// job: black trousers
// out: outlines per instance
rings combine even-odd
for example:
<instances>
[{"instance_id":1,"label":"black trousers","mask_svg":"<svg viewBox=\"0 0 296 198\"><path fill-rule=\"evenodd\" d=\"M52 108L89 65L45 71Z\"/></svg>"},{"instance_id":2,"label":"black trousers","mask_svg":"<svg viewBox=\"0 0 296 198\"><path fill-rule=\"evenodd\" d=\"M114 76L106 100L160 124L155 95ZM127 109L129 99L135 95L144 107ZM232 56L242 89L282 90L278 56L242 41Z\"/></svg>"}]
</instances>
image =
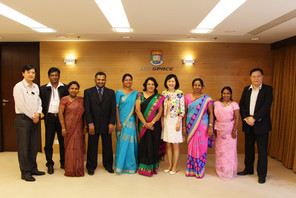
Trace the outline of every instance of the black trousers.
<instances>
[{"instance_id":1,"label":"black trousers","mask_svg":"<svg viewBox=\"0 0 296 198\"><path fill-rule=\"evenodd\" d=\"M49 114L46 119L45 122L45 145L44 149L46 157L47 162L46 165L47 167L52 166L54 165L54 161L52 160L53 150L53 145L55 134L56 132L57 134L58 139L59 143L60 161L61 166L62 165L64 165L65 154L64 143L64 139L61 133L61 127L58 116L54 116Z\"/></svg>"},{"instance_id":2,"label":"black trousers","mask_svg":"<svg viewBox=\"0 0 296 198\"><path fill-rule=\"evenodd\" d=\"M257 170L257 175L260 177L266 177L267 173L267 163L268 165L267 155L268 141L269 133L259 134L254 134L254 131L252 126L250 133L245 133L245 170L249 172L254 172L255 151L255 141L257 144L258 155Z\"/></svg>"},{"instance_id":3,"label":"black trousers","mask_svg":"<svg viewBox=\"0 0 296 198\"><path fill-rule=\"evenodd\" d=\"M89 170L95 170L97 166L98 148L99 136L103 137L102 138L102 148L103 156L102 154L103 162L103 166L106 168L112 167L113 165L113 156L112 143L112 139L111 134L105 133L103 134L97 134L91 135L89 134L88 138L88 142L87 161L86 168Z\"/></svg>"},{"instance_id":4,"label":"black trousers","mask_svg":"<svg viewBox=\"0 0 296 198\"><path fill-rule=\"evenodd\" d=\"M30 118L23 114L17 114L16 117L14 125L16 133L17 140L18 156L19 164L22 175L31 175L31 172L37 170L37 166L36 159L38 148L38 125L33 122Z\"/></svg>"}]
</instances>

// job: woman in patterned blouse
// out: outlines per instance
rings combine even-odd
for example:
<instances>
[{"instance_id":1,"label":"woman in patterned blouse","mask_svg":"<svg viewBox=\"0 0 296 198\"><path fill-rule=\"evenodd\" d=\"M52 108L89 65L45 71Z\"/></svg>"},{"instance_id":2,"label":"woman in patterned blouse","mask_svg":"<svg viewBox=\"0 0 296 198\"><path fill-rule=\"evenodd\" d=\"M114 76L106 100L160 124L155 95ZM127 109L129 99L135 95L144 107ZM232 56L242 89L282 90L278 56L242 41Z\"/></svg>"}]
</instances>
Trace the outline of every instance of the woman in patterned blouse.
<instances>
[{"instance_id":1,"label":"woman in patterned blouse","mask_svg":"<svg viewBox=\"0 0 296 198\"><path fill-rule=\"evenodd\" d=\"M164 102L164 116L162 120L163 125L163 129L162 138L167 144L167 152L169 164L168 168L164 170L165 173L169 173L172 175L176 174L177 170L177 166L180 153L179 147L179 143L183 143L183 138L181 128L182 130L182 119L185 113L184 95L182 91L178 90L179 84L177 76L173 74L171 74L166 77L164 84L166 90L163 91L162 95L165 97Z\"/></svg>"}]
</instances>

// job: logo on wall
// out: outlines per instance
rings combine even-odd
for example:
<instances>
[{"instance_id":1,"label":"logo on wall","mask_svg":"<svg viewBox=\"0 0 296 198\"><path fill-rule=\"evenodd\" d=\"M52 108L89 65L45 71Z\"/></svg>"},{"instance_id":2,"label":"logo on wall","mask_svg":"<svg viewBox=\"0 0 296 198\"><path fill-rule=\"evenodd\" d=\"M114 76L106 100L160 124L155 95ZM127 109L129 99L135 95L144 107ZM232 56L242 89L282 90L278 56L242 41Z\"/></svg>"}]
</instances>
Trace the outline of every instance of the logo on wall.
<instances>
[{"instance_id":1,"label":"logo on wall","mask_svg":"<svg viewBox=\"0 0 296 198\"><path fill-rule=\"evenodd\" d=\"M162 57L162 51L160 50L152 50L151 53L151 59L150 64L155 65L153 66L158 66L163 64Z\"/></svg>"}]
</instances>

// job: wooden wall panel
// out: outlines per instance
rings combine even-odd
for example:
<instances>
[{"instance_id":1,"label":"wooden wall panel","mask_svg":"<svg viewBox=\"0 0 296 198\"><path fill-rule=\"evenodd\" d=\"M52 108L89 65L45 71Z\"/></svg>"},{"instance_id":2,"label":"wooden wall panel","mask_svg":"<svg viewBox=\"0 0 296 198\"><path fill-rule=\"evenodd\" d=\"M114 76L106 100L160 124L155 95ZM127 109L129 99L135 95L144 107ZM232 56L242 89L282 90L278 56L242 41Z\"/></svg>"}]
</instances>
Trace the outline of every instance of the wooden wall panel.
<instances>
[{"instance_id":1,"label":"wooden wall panel","mask_svg":"<svg viewBox=\"0 0 296 198\"><path fill-rule=\"evenodd\" d=\"M270 45L260 44L241 44L219 43L203 43L159 42L40 42L40 66L41 84L48 83L47 71L52 65L61 69L61 82L68 83L73 80L77 80L81 86L81 90L80 95L83 96L83 90L94 85L94 76L97 71L104 71L107 75L107 82L106 86L115 90L122 87L121 79L124 73L130 73L134 76L133 88L139 91L143 89L142 85L146 77L152 76L156 78L159 84L159 92L164 90L163 82L166 76L171 73L177 74L180 82L180 88L186 94L191 92L191 83L194 78L200 77L204 80L205 86L204 92L210 95L214 100L218 100L220 96L220 90L225 86L231 86L233 89L233 100L239 101L243 88L250 84L249 75L249 71L255 67L261 67L264 71L264 83L272 85L272 55L270 49ZM150 54L151 50L162 50L164 63L161 67L173 67L173 71L153 71L141 70L142 67L152 68L153 67L150 63ZM241 132L241 126L240 124L238 139L238 153L244 153L244 136ZM73 66L66 66L63 61L70 53L77 59L77 63ZM187 55L192 55L196 62L193 66L186 66L182 64L182 60ZM186 143L181 144L181 153L187 153ZM116 139L113 133L113 146L115 152ZM44 136L44 126L42 126L43 138ZM212 148L209 153L214 153ZM55 144L55 151L58 147Z\"/></svg>"}]
</instances>

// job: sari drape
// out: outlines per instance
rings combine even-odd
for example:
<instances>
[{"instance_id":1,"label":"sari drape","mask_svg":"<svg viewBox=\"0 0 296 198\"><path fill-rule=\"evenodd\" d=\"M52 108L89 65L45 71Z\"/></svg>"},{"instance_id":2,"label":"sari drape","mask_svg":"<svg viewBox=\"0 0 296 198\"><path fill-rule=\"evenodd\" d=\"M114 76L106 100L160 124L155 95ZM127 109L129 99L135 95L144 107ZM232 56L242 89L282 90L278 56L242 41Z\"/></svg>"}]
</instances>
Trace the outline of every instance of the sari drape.
<instances>
[{"instance_id":1,"label":"sari drape","mask_svg":"<svg viewBox=\"0 0 296 198\"><path fill-rule=\"evenodd\" d=\"M118 173L129 173L131 174L136 173L137 168L138 142L137 134L136 130L135 117L134 113L135 103L138 92L134 91L126 95L119 89L116 93L116 104L118 108L119 112L119 116L120 122L122 126L122 130L118 131L116 127L116 134L117 140L115 158L115 171Z\"/></svg>"},{"instance_id":2,"label":"sari drape","mask_svg":"<svg viewBox=\"0 0 296 198\"><path fill-rule=\"evenodd\" d=\"M76 98L72 103L67 96L61 99L60 104L65 106L64 111L64 120L67 133L67 136L64 137L65 157L65 176L84 176L84 164L85 144L85 140L83 132L83 124L84 120L83 115L84 113L83 98L81 97Z\"/></svg>"},{"instance_id":3,"label":"sari drape","mask_svg":"<svg viewBox=\"0 0 296 198\"><path fill-rule=\"evenodd\" d=\"M186 101L188 108L186 123L186 128L188 135L188 150L186 172L186 176L194 176L198 178L203 178L204 174L206 161L207 157L207 147L213 147L213 137L208 138L207 133L209 120L208 118L207 109L209 104L213 103L213 100L206 94L197 99L192 101L189 93L186 97Z\"/></svg>"},{"instance_id":4,"label":"sari drape","mask_svg":"<svg viewBox=\"0 0 296 198\"><path fill-rule=\"evenodd\" d=\"M219 100L214 103L214 113L216 118L215 123L215 129L217 133L215 149L215 159L216 171L218 175L221 179L227 180L232 178L237 175L237 138L232 138L232 133L234 125L234 110L238 110L239 106L236 102L232 102L228 106L224 106Z\"/></svg>"},{"instance_id":5,"label":"sari drape","mask_svg":"<svg viewBox=\"0 0 296 198\"><path fill-rule=\"evenodd\" d=\"M154 123L154 130L150 130L144 127L142 122L139 120L138 125L139 123L139 134L140 138L139 147L139 156L138 158L139 162L139 166L138 170L139 174L148 176L152 176L153 174L157 174L157 170L159 165L160 157L164 156L165 150L164 142L160 140L161 134L161 124L160 120ZM137 99L141 100L141 111L144 117L147 122L151 122L155 116L164 99L163 95L157 94L153 95L146 99L143 94L144 93L139 93Z\"/></svg>"}]
</instances>

